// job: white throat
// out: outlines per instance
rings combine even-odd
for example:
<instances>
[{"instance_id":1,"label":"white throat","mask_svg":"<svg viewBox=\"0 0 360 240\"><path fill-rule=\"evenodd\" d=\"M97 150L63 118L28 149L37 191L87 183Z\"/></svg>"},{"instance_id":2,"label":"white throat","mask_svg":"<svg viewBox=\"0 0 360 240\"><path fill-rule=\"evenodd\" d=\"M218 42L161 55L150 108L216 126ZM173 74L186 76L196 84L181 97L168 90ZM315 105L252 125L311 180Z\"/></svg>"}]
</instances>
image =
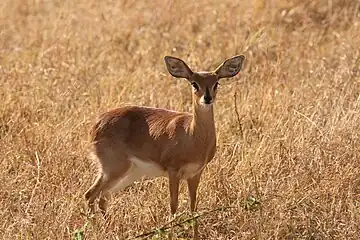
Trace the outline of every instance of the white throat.
<instances>
[{"instance_id":1,"label":"white throat","mask_svg":"<svg viewBox=\"0 0 360 240\"><path fill-rule=\"evenodd\" d=\"M212 109L213 103L207 104L206 104L202 102L200 102L199 107L200 110L205 111L210 111Z\"/></svg>"}]
</instances>

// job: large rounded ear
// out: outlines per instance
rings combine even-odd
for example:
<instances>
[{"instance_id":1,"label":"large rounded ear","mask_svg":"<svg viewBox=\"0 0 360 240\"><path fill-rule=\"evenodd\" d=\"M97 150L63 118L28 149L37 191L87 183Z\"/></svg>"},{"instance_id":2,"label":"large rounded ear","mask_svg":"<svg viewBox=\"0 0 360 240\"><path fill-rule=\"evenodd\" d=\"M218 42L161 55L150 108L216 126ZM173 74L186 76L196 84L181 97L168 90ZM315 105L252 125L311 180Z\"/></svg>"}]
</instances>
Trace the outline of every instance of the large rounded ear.
<instances>
[{"instance_id":1,"label":"large rounded ear","mask_svg":"<svg viewBox=\"0 0 360 240\"><path fill-rule=\"evenodd\" d=\"M191 70L184 61L178 58L169 56L165 56L164 59L165 62L168 70L171 75L178 78L184 78L188 79L192 76L193 72Z\"/></svg>"},{"instance_id":2,"label":"large rounded ear","mask_svg":"<svg viewBox=\"0 0 360 240\"><path fill-rule=\"evenodd\" d=\"M224 61L215 71L215 72L218 76L218 78L228 78L233 77L238 74L242 67L243 62L245 58L243 55L237 55L239 56L235 56Z\"/></svg>"}]
</instances>

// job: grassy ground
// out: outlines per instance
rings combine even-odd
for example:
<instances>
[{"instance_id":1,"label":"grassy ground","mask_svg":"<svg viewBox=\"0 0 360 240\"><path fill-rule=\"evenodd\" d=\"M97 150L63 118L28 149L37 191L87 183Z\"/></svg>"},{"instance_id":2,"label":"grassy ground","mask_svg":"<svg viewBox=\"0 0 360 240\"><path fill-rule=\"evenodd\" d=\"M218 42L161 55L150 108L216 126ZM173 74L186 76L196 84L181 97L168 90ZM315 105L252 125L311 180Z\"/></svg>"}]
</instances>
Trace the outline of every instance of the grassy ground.
<instances>
[{"instance_id":1,"label":"grassy ground","mask_svg":"<svg viewBox=\"0 0 360 240\"><path fill-rule=\"evenodd\" d=\"M211 70L227 58L237 54L244 54L247 58L244 70L236 79L223 80L215 109L218 138L217 155L205 171L200 188L199 213L214 211L200 217L201 237L206 239L356 239L360 234L360 3L356 0L331 0L214 1L146 1L44 0L2 0L0 4L0 142L1 163L0 168L0 236L4 239L82 239L126 239L164 225L170 212L167 179L145 180L114 196L109 212L110 216L106 223L98 214L92 219L86 218L83 194L94 180L95 170L87 156L88 148L88 132L91 121L102 111L127 103L189 111L191 104L190 88L185 81L172 79L165 69L163 55L172 55L185 59L194 70ZM186 189L182 184L179 212L187 213L189 204ZM185 238L192 235L186 223L175 230L179 237ZM218 207L233 207L215 211Z\"/></svg>"}]
</instances>

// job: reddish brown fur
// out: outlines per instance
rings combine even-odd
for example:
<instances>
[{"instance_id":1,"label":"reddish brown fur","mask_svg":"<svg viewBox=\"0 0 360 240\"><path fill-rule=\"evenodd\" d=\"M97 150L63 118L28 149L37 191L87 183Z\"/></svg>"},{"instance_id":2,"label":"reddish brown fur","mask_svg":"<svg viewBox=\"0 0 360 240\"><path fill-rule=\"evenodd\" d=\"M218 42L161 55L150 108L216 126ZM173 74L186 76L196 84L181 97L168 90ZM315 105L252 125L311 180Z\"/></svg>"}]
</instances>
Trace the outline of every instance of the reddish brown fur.
<instances>
[{"instance_id":1,"label":"reddish brown fur","mask_svg":"<svg viewBox=\"0 0 360 240\"><path fill-rule=\"evenodd\" d=\"M196 193L203 168L213 159L216 149L216 136L212 103L216 97L216 86L219 79L223 77L232 77L239 71L243 60L243 56L238 56L224 62L215 72L209 72L193 73L182 60L170 57L164 57L169 71L175 77L185 78L194 86L193 99L193 109L192 113L177 112L164 109L134 106L128 106L112 110L101 115L91 131L91 139L93 147L93 152L100 165L100 173L95 182L85 194L92 212L94 200L100 195L99 207L104 213L106 209L106 201L109 195L109 191L118 183L123 188L150 171L157 171L165 173L169 178L169 186L171 202L171 213L175 214L178 203L178 196L179 180L187 179L191 204L191 211L196 211ZM197 225L194 229L194 238L197 238ZM143 166L149 166L148 170L144 170ZM134 162L134 156L139 162Z\"/></svg>"},{"instance_id":2,"label":"reddish brown fur","mask_svg":"<svg viewBox=\"0 0 360 240\"><path fill-rule=\"evenodd\" d=\"M105 145L109 146L113 145L123 149L128 154L143 160L156 162L166 171L179 171L182 165L190 162L199 161L204 164L214 157L216 140L214 123L212 117L212 113L209 113L209 118L203 122L193 120L201 120L201 117L193 118L193 114L170 111L163 109L150 108L133 106L127 106L104 113L92 129L91 134L91 139L96 151L101 151L101 147ZM205 160L203 155L209 155ZM208 129L204 132L200 129Z\"/></svg>"}]
</instances>

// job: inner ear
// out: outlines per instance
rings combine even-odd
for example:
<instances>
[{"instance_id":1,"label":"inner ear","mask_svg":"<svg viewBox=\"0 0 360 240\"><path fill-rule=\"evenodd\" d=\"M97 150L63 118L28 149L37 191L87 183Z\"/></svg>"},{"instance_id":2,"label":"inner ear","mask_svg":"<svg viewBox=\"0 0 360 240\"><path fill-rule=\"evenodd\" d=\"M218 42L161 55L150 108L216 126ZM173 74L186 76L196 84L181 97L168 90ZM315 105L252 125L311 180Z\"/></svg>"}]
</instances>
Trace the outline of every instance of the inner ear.
<instances>
[{"instance_id":1,"label":"inner ear","mask_svg":"<svg viewBox=\"0 0 360 240\"><path fill-rule=\"evenodd\" d=\"M184 78L188 79L192 76L193 72L191 70L184 61L178 58L169 56L165 56L164 59L165 62L169 73L173 76L179 78Z\"/></svg>"},{"instance_id":2,"label":"inner ear","mask_svg":"<svg viewBox=\"0 0 360 240\"><path fill-rule=\"evenodd\" d=\"M242 55L237 55L239 56L235 56L224 61L215 71L215 72L218 76L219 80L221 78L228 78L233 77L239 73L242 67L245 57Z\"/></svg>"}]
</instances>

